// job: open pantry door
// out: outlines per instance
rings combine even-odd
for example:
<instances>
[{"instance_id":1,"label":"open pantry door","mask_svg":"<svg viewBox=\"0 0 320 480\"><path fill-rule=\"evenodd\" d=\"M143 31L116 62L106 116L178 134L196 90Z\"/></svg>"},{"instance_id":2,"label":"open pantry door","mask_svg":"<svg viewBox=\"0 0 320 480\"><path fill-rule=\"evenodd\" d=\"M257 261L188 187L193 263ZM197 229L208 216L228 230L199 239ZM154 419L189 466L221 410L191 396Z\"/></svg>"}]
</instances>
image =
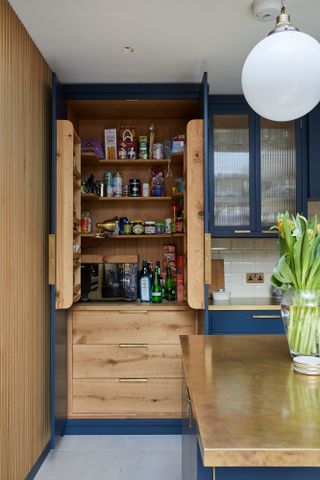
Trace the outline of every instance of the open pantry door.
<instances>
[{"instance_id":1,"label":"open pantry door","mask_svg":"<svg viewBox=\"0 0 320 480\"><path fill-rule=\"evenodd\" d=\"M209 231L209 222L208 213L209 211L208 186L208 92L207 73L204 73L201 88L200 98L203 118L190 121L187 126L186 141L187 148L186 153L186 180L187 190L186 207L187 229L187 293L188 303L191 308L198 310L206 310L208 294L208 289L206 285L211 282L211 273L210 269L211 261L211 239ZM208 322L205 321L206 326Z\"/></svg>"},{"instance_id":2,"label":"open pantry door","mask_svg":"<svg viewBox=\"0 0 320 480\"><path fill-rule=\"evenodd\" d=\"M67 117L67 106L63 88L55 74L52 74L52 144L50 186L51 185L50 227L49 246L49 277L51 301L50 316L50 340L51 344L50 351L51 360L50 383L50 411L51 433L51 448L55 447L55 439L57 435L62 435L65 429L67 413L67 322L65 310L56 310L56 249L57 203L57 120L62 119Z\"/></svg>"}]
</instances>

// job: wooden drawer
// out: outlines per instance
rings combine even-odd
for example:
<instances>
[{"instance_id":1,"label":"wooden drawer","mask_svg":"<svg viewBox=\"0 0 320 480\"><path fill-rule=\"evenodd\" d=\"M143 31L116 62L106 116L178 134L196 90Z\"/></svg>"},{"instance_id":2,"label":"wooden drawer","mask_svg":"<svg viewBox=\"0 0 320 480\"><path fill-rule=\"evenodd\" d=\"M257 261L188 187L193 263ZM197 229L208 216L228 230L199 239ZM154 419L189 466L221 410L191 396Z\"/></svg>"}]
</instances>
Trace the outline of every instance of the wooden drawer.
<instances>
[{"instance_id":1,"label":"wooden drawer","mask_svg":"<svg viewBox=\"0 0 320 480\"><path fill-rule=\"evenodd\" d=\"M194 333L194 311L161 311L117 310L119 311L101 312L92 311L90 312L73 312L73 344L109 344L132 343L163 344L179 344L179 335L189 335Z\"/></svg>"},{"instance_id":2,"label":"wooden drawer","mask_svg":"<svg viewBox=\"0 0 320 480\"><path fill-rule=\"evenodd\" d=\"M137 346L126 344L120 345L73 345L73 378L108 378L129 377L136 376L140 377L157 378L161 377L176 378L182 376L181 348L180 345L149 345L143 344Z\"/></svg>"},{"instance_id":3,"label":"wooden drawer","mask_svg":"<svg viewBox=\"0 0 320 480\"><path fill-rule=\"evenodd\" d=\"M95 416L122 416L146 418L151 417L177 418L181 417L182 400L181 399L181 379L123 379L108 379L104 380L98 379L75 379L73 382L73 399L72 412L74 415Z\"/></svg>"}]
</instances>

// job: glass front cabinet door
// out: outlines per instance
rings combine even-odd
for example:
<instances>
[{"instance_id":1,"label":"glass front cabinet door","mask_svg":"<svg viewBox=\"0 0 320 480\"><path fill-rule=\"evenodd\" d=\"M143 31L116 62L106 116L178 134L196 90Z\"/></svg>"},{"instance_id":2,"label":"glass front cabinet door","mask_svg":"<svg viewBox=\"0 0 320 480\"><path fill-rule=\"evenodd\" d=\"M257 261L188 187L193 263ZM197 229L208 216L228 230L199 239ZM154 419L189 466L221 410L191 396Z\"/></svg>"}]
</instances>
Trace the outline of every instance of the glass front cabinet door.
<instances>
[{"instance_id":1,"label":"glass front cabinet door","mask_svg":"<svg viewBox=\"0 0 320 480\"><path fill-rule=\"evenodd\" d=\"M288 210L292 215L297 212L305 213L303 186L304 182L302 155L302 122L298 121L282 122L276 122L264 119L248 109L236 112L215 112L211 117L210 165L211 231L214 236L271 236L276 234L269 229L276 223L278 213Z\"/></svg>"}]
</instances>

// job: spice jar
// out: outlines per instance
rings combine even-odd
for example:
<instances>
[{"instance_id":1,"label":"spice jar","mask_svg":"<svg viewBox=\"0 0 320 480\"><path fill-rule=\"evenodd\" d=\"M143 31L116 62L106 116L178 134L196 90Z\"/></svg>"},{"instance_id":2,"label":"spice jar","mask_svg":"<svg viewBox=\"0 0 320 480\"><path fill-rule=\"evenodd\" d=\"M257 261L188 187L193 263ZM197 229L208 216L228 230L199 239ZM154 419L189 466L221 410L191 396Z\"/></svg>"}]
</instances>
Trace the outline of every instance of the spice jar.
<instances>
[{"instance_id":1,"label":"spice jar","mask_svg":"<svg viewBox=\"0 0 320 480\"><path fill-rule=\"evenodd\" d=\"M140 179L132 178L133 179L129 179L129 196L132 197L137 197L141 196L141 183Z\"/></svg>"},{"instance_id":2,"label":"spice jar","mask_svg":"<svg viewBox=\"0 0 320 480\"><path fill-rule=\"evenodd\" d=\"M124 225L124 235L130 235L132 232L132 223L130 222L126 222Z\"/></svg>"},{"instance_id":3,"label":"spice jar","mask_svg":"<svg viewBox=\"0 0 320 480\"><path fill-rule=\"evenodd\" d=\"M164 234L165 232L165 223L163 222L157 222L155 223L156 233L159 234Z\"/></svg>"},{"instance_id":4,"label":"spice jar","mask_svg":"<svg viewBox=\"0 0 320 480\"><path fill-rule=\"evenodd\" d=\"M81 215L81 232L84 233L91 233L92 231L92 218L90 212L86 211L83 211Z\"/></svg>"},{"instance_id":5,"label":"spice jar","mask_svg":"<svg viewBox=\"0 0 320 480\"><path fill-rule=\"evenodd\" d=\"M133 221L132 232L133 234L140 235L144 233L144 228L142 220L135 220Z\"/></svg>"},{"instance_id":6,"label":"spice jar","mask_svg":"<svg viewBox=\"0 0 320 480\"><path fill-rule=\"evenodd\" d=\"M144 226L145 234L155 234L156 232L155 222L153 221L146 221L145 223L144 221Z\"/></svg>"}]
</instances>

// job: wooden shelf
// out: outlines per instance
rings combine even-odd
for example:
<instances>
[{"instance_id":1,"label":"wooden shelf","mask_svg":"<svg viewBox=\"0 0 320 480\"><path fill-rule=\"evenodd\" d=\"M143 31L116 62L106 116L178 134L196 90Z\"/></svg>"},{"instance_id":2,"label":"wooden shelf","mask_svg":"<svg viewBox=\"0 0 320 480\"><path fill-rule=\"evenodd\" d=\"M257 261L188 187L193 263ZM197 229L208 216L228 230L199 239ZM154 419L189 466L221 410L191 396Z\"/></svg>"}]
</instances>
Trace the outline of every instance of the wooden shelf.
<instances>
[{"instance_id":1,"label":"wooden shelf","mask_svg":"<svg viewBox=\"0 0 320 480\"><path fill-rule=\"evenodd\" d=\"M172 197L170 196L156 197L150 197L152 196L146 197L100 197L94 193L90 193L88 194L82 194L81 196L81 200L84 201L94 202L107 201L159 201L171 201Z\"/></svg>"},{"instance_id":2,"label":"wooden shelf","mask_svg":"<svg viewBox=\"0 0 320 480\"><path fill-rule=\"evenodd\" d=\"M184 198L184 194L183 192L179 192L173 195L172 196L173 200L174 199Z\"/></svg>"},{"instance_id":3,"label":"wooden shelf","mask_svg":"<svg viewBox=\"0 0 320 480\"><path fill-rule=\"evenodd\" d=\"M90 233L92 234L82 234L81 237L84 238L91 238L99 240L119 240L140 239L151 239L158 238L156 239L163 238L165 239L170 238L170 239L177 238L182 238L184 237L184 233L171 234L148 234L134 235L136 234L128 235L112 235L106 236L102 238L101 237L97 237L95 233Z\"/></svg>"},{"instance_id":4,"label":"wooden shelf","mask_svg":"<svg viewBox=\"0 0 320 480\"><path fill-rule=\"evenodd\" d=\"M159 160L153 159L149 159L145 160L141 159L131 160L123 160L119 159L111 160L99 160L94 153L82 153L81 155L82 167L90 167L95 168L101 166L117 166L121 167L130 166L147 166L168 165L168 160L166 159ZM177 153L172 155L171 164L182 163L183 161L183 153Z\"/></svg>"},{"instance_id":5,"label":"wooden shelf","mask_svg":"<svg viewBox=\"0 0 320 480\"><path fill-rule=\"evenodd\" d=\"M77 230L73 229L73 235L77 235L75 236L80 235L81 235L81 232Z\"/></svg>"},{"instance_id":6,"label":"wooden shelf","mask_svg":"<svg viewBox=\"0 0 320 480\"><path fill-rule=\"evenodd\" d=\"M73 259L76 260L80 259L81 257L81 253L73 253Z\"/></svg>"}]
</instances>

